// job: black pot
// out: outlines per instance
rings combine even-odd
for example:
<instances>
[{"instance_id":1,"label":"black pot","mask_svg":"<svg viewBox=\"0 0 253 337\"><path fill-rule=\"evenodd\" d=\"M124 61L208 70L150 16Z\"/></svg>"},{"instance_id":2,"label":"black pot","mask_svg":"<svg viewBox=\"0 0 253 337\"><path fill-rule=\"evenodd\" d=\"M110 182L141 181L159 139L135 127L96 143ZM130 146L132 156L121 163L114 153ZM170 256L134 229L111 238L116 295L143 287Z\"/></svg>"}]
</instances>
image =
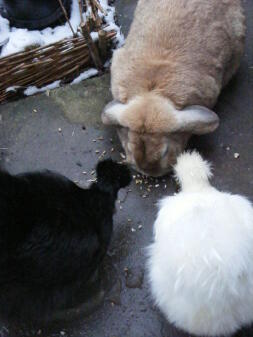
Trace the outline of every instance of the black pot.
<instances>
[{"instance_id":1,"label":"black pot","mask_svg":"<svg viewBox=\"0 0 253 337\"><path fill-rule=\"evenodd\" d=\"M2 0L3 4L2 15L10 21L10 25L14 27L21 28L26 28L31 30L38 29L42 29L46 27L51 27L57 24L65 22L65 18L62 10L58 0ZM61 0L69 16L72 0Z\"/></svg>"}]
</instances>

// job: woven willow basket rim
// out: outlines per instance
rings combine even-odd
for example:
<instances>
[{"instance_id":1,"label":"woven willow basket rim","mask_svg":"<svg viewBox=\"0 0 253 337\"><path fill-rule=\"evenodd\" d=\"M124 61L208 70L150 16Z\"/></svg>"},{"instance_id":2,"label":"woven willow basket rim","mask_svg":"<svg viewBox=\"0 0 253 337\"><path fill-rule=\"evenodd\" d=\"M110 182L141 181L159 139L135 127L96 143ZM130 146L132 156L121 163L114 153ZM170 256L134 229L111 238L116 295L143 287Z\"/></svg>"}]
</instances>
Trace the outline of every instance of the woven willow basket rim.
<instances>
[{"instance_id":1,"label":"woven willow basket rim","mask_svg":"<svg viewBox=\"0 0 253 337\"><path fill-rule=\"evenodd\" d=\"M79 32L73 36L44 46L35 46L31 49L16 53L0 58L0 104L8 100L22 96L27 88L33 86L40 88L48 85L58 80L66 83L70 82L82 72L91 67L95 67L99 70L99 74L103 72L103 65L109 57L109 51L112 45L115 41L116 31L108 29L107 25L103 23L96 11L91 18L87 19L86 23L81 22ZM90 32L92 31L91 26L95 27L98 34L98 39L95 43L91 37ZM89 0L89 3L93 3L97 5L97 0Z\"/></svg>"}]
</instances>

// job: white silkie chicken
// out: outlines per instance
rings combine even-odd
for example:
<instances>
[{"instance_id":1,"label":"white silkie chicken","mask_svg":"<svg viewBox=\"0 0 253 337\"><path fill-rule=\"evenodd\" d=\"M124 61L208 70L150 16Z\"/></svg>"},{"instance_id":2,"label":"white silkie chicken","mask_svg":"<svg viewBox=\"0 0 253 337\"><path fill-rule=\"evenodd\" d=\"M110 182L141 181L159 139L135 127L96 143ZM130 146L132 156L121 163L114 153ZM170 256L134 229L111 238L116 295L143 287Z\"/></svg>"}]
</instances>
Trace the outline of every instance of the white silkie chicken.
<instances>
[{"instance_id":1,"label":"white silkie chicken","mask_svg":"<svg viewBox=\"0 0 253 337\"><path fill-rule=\"evenodd\" d=\"M148 270L152 293L156 303L168 320L176 326L190 333L202 336L209 336L228 335L253 322L253 208L250 202L244 197L219 191L210 185L209 179L212 175L209 163L204 160L197 152L187 152L180 156L174 169L176 177L181 187L181 192L174 196L167 197L160 202L159 213L154 225L154 241L149 250Z\"/></svg>"}]
</instances>

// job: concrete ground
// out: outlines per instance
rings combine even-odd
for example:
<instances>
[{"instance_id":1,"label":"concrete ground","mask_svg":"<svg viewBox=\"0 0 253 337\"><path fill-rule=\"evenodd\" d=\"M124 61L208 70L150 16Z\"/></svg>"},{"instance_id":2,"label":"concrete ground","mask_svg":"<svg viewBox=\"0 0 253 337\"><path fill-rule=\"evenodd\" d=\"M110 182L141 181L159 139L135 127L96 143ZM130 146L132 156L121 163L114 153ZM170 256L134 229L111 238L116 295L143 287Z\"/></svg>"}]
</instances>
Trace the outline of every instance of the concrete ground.
<instances>
[{"instance_id":1,"label":"concrete ground","mask_svg":"<svg viewBox=\"0 0 253 337\"><path fill-rule=\"evenodd\" d=\"M103 107L110 99L109 84L109 75L107 74L99 78L93 78L73 87L67 86L51 92L49 95L43 94L6 104L0 106L0 163L13 173L44 168L56 170L86 187L92 177L91 173L99 157L106 151L105 157L111 156L115 159L121 159L120 152L122 151L114 129L104 128L100 121L100 114ZM121 191L115 217L115 226L113 239L104 265L110 269L109 284L104 302L93 314L87 317L83 315L74 321L57 323L31 331L20 329L14 333L11 327L2 326L0 336L21 337L29 336L58 337L62 336L73 337L189 337L168 324L159 311L153 305L149 293L147 278L145 271L145 248L152 240L152 227L156 212L155 202L163 196L174 193L176 187L169 176L158 180L151 180L147 182L142 178L142 185L134 180L129 190ZM214 175L213 183L221 189L244 194L253 201L253 41L253 0L244 0L248 26L246 51L238 74L223 92L215 109L221 120L221 125L215 133L193 139L190 145L198 148L206 158L214 163ZM123 31L127 33L137 0L116 0L116 5ZM253 336L253 328L238 333L237 337ZM143 197L149 184L153 185L146 199ZM234 157L234 153L240 153L239 159Z\"/></svg>"}]
</instances>

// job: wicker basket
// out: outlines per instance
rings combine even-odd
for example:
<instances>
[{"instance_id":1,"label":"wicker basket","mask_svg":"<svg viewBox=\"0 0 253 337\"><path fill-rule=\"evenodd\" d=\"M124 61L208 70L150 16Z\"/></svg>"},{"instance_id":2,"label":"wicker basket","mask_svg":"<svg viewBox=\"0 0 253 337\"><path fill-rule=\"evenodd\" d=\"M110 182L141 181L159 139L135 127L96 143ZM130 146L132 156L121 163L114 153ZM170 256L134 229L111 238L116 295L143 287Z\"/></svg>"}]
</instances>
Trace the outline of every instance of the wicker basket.
<instances>
[{"instance_id":1,"label":"wicker basket","mask_svg":"<svg viewBox=\"0 0 253 337\"><path fill-rule=\"evenodd\" d=\"M109 56L109 51L116 35L116 31L105 31L105 26L98 15L98 9L102 10L97 0L89 0L87 4L91 6L91 15L85 23L81 21L79 34L73 32L73 37L62 40L53 44L17 53L0 59L0 104L9 99L19 96L30 86L43 87L57 80L62 80L65 84L71 81L83 71L87 68L94 66L98 69L100 73L103 71L103 64ZM98 42L93 42L90 35L90 31L98 31ZM81 2L79 2L81 12L83 9Z\"/></svg>"}]
</instances>

